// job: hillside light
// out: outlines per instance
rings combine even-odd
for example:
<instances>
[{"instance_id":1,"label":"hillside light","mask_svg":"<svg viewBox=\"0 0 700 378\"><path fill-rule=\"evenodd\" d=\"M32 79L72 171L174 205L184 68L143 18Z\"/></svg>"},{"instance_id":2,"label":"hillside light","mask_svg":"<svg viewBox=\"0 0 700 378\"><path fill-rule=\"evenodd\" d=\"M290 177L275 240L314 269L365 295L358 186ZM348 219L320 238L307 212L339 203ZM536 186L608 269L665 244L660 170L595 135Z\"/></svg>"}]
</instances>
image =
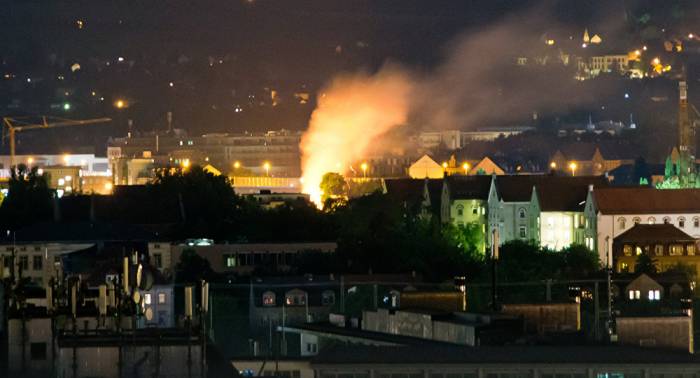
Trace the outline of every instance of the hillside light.
<instances>
[{"instance_id":1,"label":"hillside light","mask_svg":"<svg viewBox=\"0 0 700 378\"><path fill-rule=\"evenodd\" d=\"M462 167L464 171L465 175L468 174L470 167L470 165L469 164L465 162L462 166Z\"/></svg>"},{"instance_id":2,"label":"hillside light","mask_svg":"<svg viewBox=\"0 0 700 378\"><path fill-rule=\"evenodd\" d=\"M33 157L29 157L27 160L28 165L32 165L34 161Z\"/></svg>"},{"instance_id":3,"label":"hillside light","mask_svg":"<svg viewBox=\"0 0 700 378\"><path fill-rule=\"evenodd\" d=\"M569 165L569 167L572 172L572 176L575 176L575 172L577 168L577 164L575 162L571 162Z\"/></svg>"},{"instance_id":4,"label":"hillside light","mask_svg":"<svg viewBox=\"0 0 700 378\"><path fill-rule=\"evenodd\" d=\"M557 166L556 162L551 162L550 164L550 168L552 169L556 169L557 167Z\"/></svg>"},{"instance_id":5,"label":"hillside light","mask_svg":"<svg viewBox=\"0 0 700 378\"><path fill-rule=\"evenodd\" d=\"M121 99L119 99L115 101L114 106L118 109L122 109L126 107L127 105L126 101Z\"/></svg>"},{"instance_id":6,"label":"hillside light","mask_svg":"<svg viewBox=\"0 0 700 378\"><path fill-rule=\"evenodd\" d=\"M270 167L271 169L271 164L268 162L264 162L263 167L265 169L267 177L268 175L269 177Z\"/></svg>"},{"instance_id":7,"label":"hillside light","mask_svg":"<svg viewBox=\"0 0 700 378\"><path fill-rule=\"evenodd\" d=\"M184 169L188 169L190 166L190 160L188 159L183 159L181 163L182 168Z\"/></svg>"},{"instance_id":8,"label":"hillside light","mask_svg":"<svg viewBox=\"0 0 700 378\"><path fill-rule=\"evenodd\" d=\"M365 162L364 161L361 165L361 168L363 172L363 176L366 177L366 172L368 168L368 164Z\"/></svg>"},{"instance_id":9,"label":"hillside light","mask_svg":"<svg viewBox=\"0 0 700 378\"><path fill-rule=\"evenodd\" d=\"M63 107L64 111L69 111L71 108L71 104L67 102L63 104Z\"/></svg>"},{"instance_id":10,"label":"hillside light","mask_svg":"<svg viewBox=\"0 0 700 378\"><path fill-rule=\"evenodd\" d=\"M241 167L241 163L239 161L235 161L233 166L234 166L235 169L239 169Z\"/></svg>"}]
</instances>

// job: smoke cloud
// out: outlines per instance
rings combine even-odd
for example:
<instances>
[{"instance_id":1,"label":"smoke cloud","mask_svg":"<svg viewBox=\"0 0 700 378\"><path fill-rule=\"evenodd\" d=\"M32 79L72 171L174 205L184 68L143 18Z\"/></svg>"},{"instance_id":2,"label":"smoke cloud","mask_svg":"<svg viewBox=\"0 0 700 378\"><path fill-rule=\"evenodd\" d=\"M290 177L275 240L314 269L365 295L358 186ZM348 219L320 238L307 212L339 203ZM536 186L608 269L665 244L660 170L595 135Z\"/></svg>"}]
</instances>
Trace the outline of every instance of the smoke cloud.
<instances>
[{"instance_id":1,"label":"smoke cloud","mask_svg":"<svg viewBox=\"0 0 700 378\"><path fill-rule=\"evenodd\" d=\"M363 156L374 142L388 131L406 123L409 111L409 101L413 87L409 74L395 66L387 66L374 75L360 74L340 76L334 79L319 95L317 108L312 113L309 126L301 141L303 191L311 195L313 201L319 204L321 195L319 186L322 176L328 172L345 173L353 163Z\"/></svg>"},{"instance_id":2,"label":"smoke cloud","mask_svg":"<svg viewBox=\"0 0 700 378\"><path fill-rule=\"evenodd\" d=\"M317 109L313 112L309 127L301 141L303 182L304 190L316 200L320 197L318 186L322 175L330 171L343 173L349 164L364 158L369 151L375 153L395 148L397 143L385 143L387 134L408 134L426 130L465 130L488 126L504 126L519 122L528 122L534 114L565 112L589 105L619 88L621 80L597 80L593 83L574 80L577 65L575 54L582 56L592 53L591 49L584 51L581 45L582 29L553 25L551 15L540 6L515 17L509 17L491 26L466 33L446 46L444 63L427 72L416 73L394 65L386 67L373 75L367 74L347 75L336 78L320 93ZM526 64L515 64L519 57L526 57ZM614 33L607 25L605 38Z\"/></svg>"}]
</instances>

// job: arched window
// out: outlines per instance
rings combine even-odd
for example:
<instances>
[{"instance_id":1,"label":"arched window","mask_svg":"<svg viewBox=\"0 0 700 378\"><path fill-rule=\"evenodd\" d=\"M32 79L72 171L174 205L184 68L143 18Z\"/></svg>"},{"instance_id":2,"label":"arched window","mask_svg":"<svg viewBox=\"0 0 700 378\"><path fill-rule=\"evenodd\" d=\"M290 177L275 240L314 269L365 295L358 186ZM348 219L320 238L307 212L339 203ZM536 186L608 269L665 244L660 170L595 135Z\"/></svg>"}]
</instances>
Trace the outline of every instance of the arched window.
<instances>
[{"instance_id":1,"label":"arched window","mask_svg":"<svg viewBox=\"0 0 700 378\"><path fill-rule=\"evenodd\" d=\"M666 224L670 224L671 221L670 217L664 217L663 219L663 223Z\"/></svg>"},{"instance_id":2,"label":"arched window","mask_svg":"<svg viewBox=\"0 0 700 378\"><path fill-rule=\"evenodd\" d=\"M700 217L695 217L694 216L693 221L694 228L700 228Z\"/></svg>"},{"instance_id":3,"label":"arched window","mask_svg":"<svg viewBox=\"0 0 700 378\"><path fill-rule=\"evenodd\" d=\"M325 290L322 294L322 304L325 306L329 306L334 304L335 302L335 293L331 290Z\"/></svg>"},{"instance_id":4,"label":"arched window","mask_svg":"<svg viewBox=\"0 0 700 378\"><path fill-rule=\"evenodd\" d=\"M526 217L526 210L524 208L520 208L522 209L519 209L519 218L521 219L525 219Z\"/></svg>"},{"instance_id":5,"label":"arched window","mask_svg":"<svg viewBox=\"0 0 700 378\"><path fill-rule=\"evenodd\" d=\"M633 220L634 224L639 224L641 222L641 218L637 217L634 217Z\"/></svg>"},{"instance_id":6,"label":"arched window","mask_svg":"<svg viewBox=\"0 0 700 378\"><path fill-rule=\"evenodd\" d=\"M275 306L276 304L276 296L274 292L268 291L263 293L262 298L262 302L263 306Z\"/></svg>"},{"instance_id":7,"label":"arched window","mask_svg":"<svg viewBox=\"0 0 700 378\"><path fill-rule=\"evenodd\" d=\"M624 217L620 217L618 220L620 230L621 229L625 229L626 225L626 219Z\"/></svg>"},{"instance_id":8,"label":"arched window","mask_svg":"<svg viewBox=\"0 0 700 378\"><path fill-rule=\"evenodd\" d=\"M648 223L648 224L652 225L655 224L656 220L655 217L649 217L647 221Z\"/></svg>"},{"instance_id":9,"label":"arched window","mask_svg":"<svg viewBox=\"0 0 700 378\"><path fill-rule=\"evenodd\" d=\"M678 227L680 228L684 228L685 226L685 219L684 217L680 217L679 219L678 217Z\"/></svg>"},{"instance_id":10,"label":"arched window","mask_svg":"<svg viewBox=\"0 0 700 378\"><path fill-rule=\"evenodd\" d=\"M463 212L464 208L463 205L459 205L456 207L457 211L457 215L459 216L463 216Z\"/></svg>"},{"instance_id":11,"label":"arched window","mask_svg":"<svg viewBox=\"0 0 700 378\"><path fill-rule=\"evenodd\" d=\"M293 289L285 294L285 304L288 306L302 306L306 305L307 301L307 292L297 289Z\"/></svg>"}]
</instances>

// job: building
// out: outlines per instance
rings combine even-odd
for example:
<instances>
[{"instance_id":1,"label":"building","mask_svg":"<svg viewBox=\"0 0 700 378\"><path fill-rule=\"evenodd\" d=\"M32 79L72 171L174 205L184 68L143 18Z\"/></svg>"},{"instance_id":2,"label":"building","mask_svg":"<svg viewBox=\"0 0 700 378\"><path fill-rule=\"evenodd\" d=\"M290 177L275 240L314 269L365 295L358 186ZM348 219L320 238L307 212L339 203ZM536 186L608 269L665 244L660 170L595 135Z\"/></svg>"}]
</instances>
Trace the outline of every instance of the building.
<instances>
[{"instance_id":1,"label":"building","mask_svg":"<svg viewBox=\"0 0 700 378\"><path fill-rule=\"evenodd\" d=\"M698 253L698 239L689 235L671 223L649 224L638 223L614 238L613 247L614 267L617 272L634 272L636 261L639 255L645 254L653 259L658 270L664 271L680 262L693 268L700 272L700 253Z\"/></svg>"},{"instance_id":2,"label":"building","mask_svg":"<svg viewBox=\"0 0 700 378\"><path fill-rule=\"evenodd\" d=\"M408 170L408 174L410 178L417 179L439 179L443 177L445 173L445 168L439 164L433 159L429 155L424 155L410 166Z\"/></svg>"},{"instance_id":3,"label":"building","mask_svg":"<svg viewBox=\"0 0 700 378\"><path fill-rule=\"evenodd\" d=\"M300 204L310 203L310 195L303 193L283 193L273 192L269 190L261 190L256 194L244 194L244 197L248 198L258 203L261 208L266 209L273 209L288 204Z\"/></svg>"},{"instance_id":4,"label":"building","mask_svg":"<svg viewBox=\"0 0 700 378\"><path fill-rule=\"evenodd\" d=\"M410 178L406 179L382 179L383 191L389 199L410 212L421 217L426 218L434 215L439 216L440 203L441 197L439 193L442 189L443 183L441 179L414 179Z\"/></svg>"},{"instance_id":5,"label":"building","mask_svg":"<svg viewBox=\"0 0 700 378\"><path fill-rule=\"evenodd\" d=\"M565 174L584 176L600 176L621 166L627 164L634 164L634 158L629 155L625 157L623 149L619 149L614 146L604 147L606 154L601 153L601 147L587 144L578 144L559 149L550 157L550 169Z\"/></svg>"},{"instance_id":6,"label":"building","mask_svg":"<svg viewBox=\"0 0 700 378\"><path fill-rule=\"evenodd\" d=\"M263 268L281 272L287 272L291 271L299 255L305 253L334 253L337 247L336 242L311 242L307 243L265 243L231 244L193 245L180 244L170 246L170 271L174 271L175 267L184 251L192 250L201 257L209 261L212 270L218 273L249 275L257 268Z\"/></svg>"},{"instance_id":7,"label":"building","mask_svg":"<svg viewBox=\"0 0 700 378\"><path fill-rule=\"evenodd\" d=\"M534 130L534 127L528 126L512 126L508 127L484 127L469 131L453 130L431 131L425 131L420 133L415 137L417 146L419 150L424 151L447 150L452 151L464 148L469 142L476 141L492 141L500 137L507 137L521 134L528 131Z\"/></svg>"},{"instance_id":8,"label":"building","mask_svg":"<svg viewBox=\"0 0 700 378\"><path fill-rule=\"evenodd\" d=\"M479 176L449 176L445 178L442 189L441 198L441 220L443 224L452 224L456 226L463 226L474 225L481 229L482 237L479 249L482 253L486 251L487 229L487 218L489 191L493 184L494 179L490 176Z\"/></svg>"},{"instance_id":9,"label":"building","mask_svg":"<svg viewBox=\"0 0 700 378\"><path fill-rule=\"evenodd\" d=\"M589 192L585 207L585 219L596 229L597 237L594 247L603 262L608 261L607 254L608 250L613 248L613 240L637 224L661 224L666 223L674 225L694 239L700 237L700 189L659 190L651 188L636 187L630 188L597 188Z\"/></svg>"}]
</instances>

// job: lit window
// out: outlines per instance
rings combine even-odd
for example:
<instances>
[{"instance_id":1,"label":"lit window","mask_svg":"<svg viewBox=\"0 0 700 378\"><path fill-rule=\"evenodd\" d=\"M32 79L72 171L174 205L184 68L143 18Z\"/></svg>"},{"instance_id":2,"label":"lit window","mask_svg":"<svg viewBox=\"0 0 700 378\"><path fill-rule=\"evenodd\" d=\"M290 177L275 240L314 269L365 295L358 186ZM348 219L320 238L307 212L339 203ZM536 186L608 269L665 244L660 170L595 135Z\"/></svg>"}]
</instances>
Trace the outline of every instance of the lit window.
<instances>
[{"instance_id":1,"label":"lit window","mask_svg":"<svg viewBox=\"0 0 700 378\"><path fill-rule=\"evenodd\" d=\"M225 260L225 266L228 268L236 267L236 256L234 255L226 255L224 256Z\"/></svg>"},{"instance_id":2,"label":"lit window","mask_svg":"<svg viewBox=\"0 0 700 378\"><path fill-rule=\"evenodd\" d=\"M264 293L263 294L262 300L263 306L274 306L276 303L276 297L275 293L269 291Z\"/></svg>"},{"instance_id":3,"label":"lit window","mask_svg":"<svg viewBox=\"0 0 700 378\"><path fill-rule=\"evenodd\" d=\"M655 254L657 256L663 256L664 252L664 246L660 244L656 244L654 248Z\"/></svg>"},{"instance_id":4,"label":"lit window","mask_svg":"<svg viewBox=\"0 0 700 378\"><path fill-rule=\"evenodd\" d=\"M695 244L688 244L686 247L687 254L690 256L694 256L695 254L696 248Z\"/></svg>"},{"instance_id":5,"label":"lit window","mask_svg":"<svg viewBox=\"0 0 700 378\"><path fill-rule=\"evenodd\" d=\"M670 249L669 254L672 256L678 256L683 255L683 249L684 249L683 245L677 244L672 244L670 247Z\"/></svg>"},{"instance_id":6,"label":"lit window","mask_svg":"<svg viewBox=\"0 0 700 378\"><path fill-rule=\"evenodd\" d=\"M634 299L634 292L633 290L629 290L629 299L632 300Z\"/></svg>"},{"instance_id":7,"label":"lit window","mask_svg":"<svg viewBox=\"0 0 700 378\"><path fill-rule=\"evenodd\" d=\"M286 293L285 298L285 304L289 306L302 306L306 305L307 296L305 292L301 290L295 289Z\"/></svg>"},{"instance_id":8,"label":"lit window","mask_svg":"<svg viewBox=\"0 0 700 378\"><path fill-rule=\"evenodd\" d=\"M623 250L623 252L625 256L632 256L632 251L633 249L631 245L624 245Z\"/></svg>"},{"instance_id":9,"label":"lit window","mask_svg":"<svg viewBox=\"0 0 700 378\"><path fill-rule=\"evenodd\" d=\"M634 300L635 299L640 299L641 297L641 295L640 290L635 290L634 294L635 296Z\"/></svg>"},{"instance_id":10,"label":"lit window","mask_svg":"<svg viewBox=\"0 0 700 378\"><path fill-rule=\"evenodd\" d=\"M654 290L654 300L660 300L660 290Z\"/></svg>"},{"instance_id":11,"label":"lit window","mask_svg":"<svg viewBox=\"0 0 700 378\"><path fill-rule=\"evenodd\" d=\"M642 254L642 250L641 247L637 246L635 248L635 255L639 256L640 255Z\"/></svg>"},{"instance_id":12,"label":"lit window","mask_svg":"<svg viewBox=\"0 0 700 378\"><path fill-rule=\"evenodd\" d=\"M165 304L166 302L166 294L164 293L159 293L158 296L158 304Z\"/></svg>"},{"instance_id":13,"label":"lit window","mask_svg":"<svg viewBox=\"0 0 700 378\"><path fill-rule=\"evenodd\" d=\"M654 217L649 217L647 221L648 221L648 224L653 224L651 225L655 224L656 220Z\"/></svg>"},{"instance_id":14,"label":"lit window","mask_svg":"<svg viewBox=\"0 0 700 378\"><path fill-rule=\"evenodd\" d=\"M152 297L150 293L146 293L144 296L144 302L146 305L150 305L152 302Z\"/></svg>"}]
</instances>

